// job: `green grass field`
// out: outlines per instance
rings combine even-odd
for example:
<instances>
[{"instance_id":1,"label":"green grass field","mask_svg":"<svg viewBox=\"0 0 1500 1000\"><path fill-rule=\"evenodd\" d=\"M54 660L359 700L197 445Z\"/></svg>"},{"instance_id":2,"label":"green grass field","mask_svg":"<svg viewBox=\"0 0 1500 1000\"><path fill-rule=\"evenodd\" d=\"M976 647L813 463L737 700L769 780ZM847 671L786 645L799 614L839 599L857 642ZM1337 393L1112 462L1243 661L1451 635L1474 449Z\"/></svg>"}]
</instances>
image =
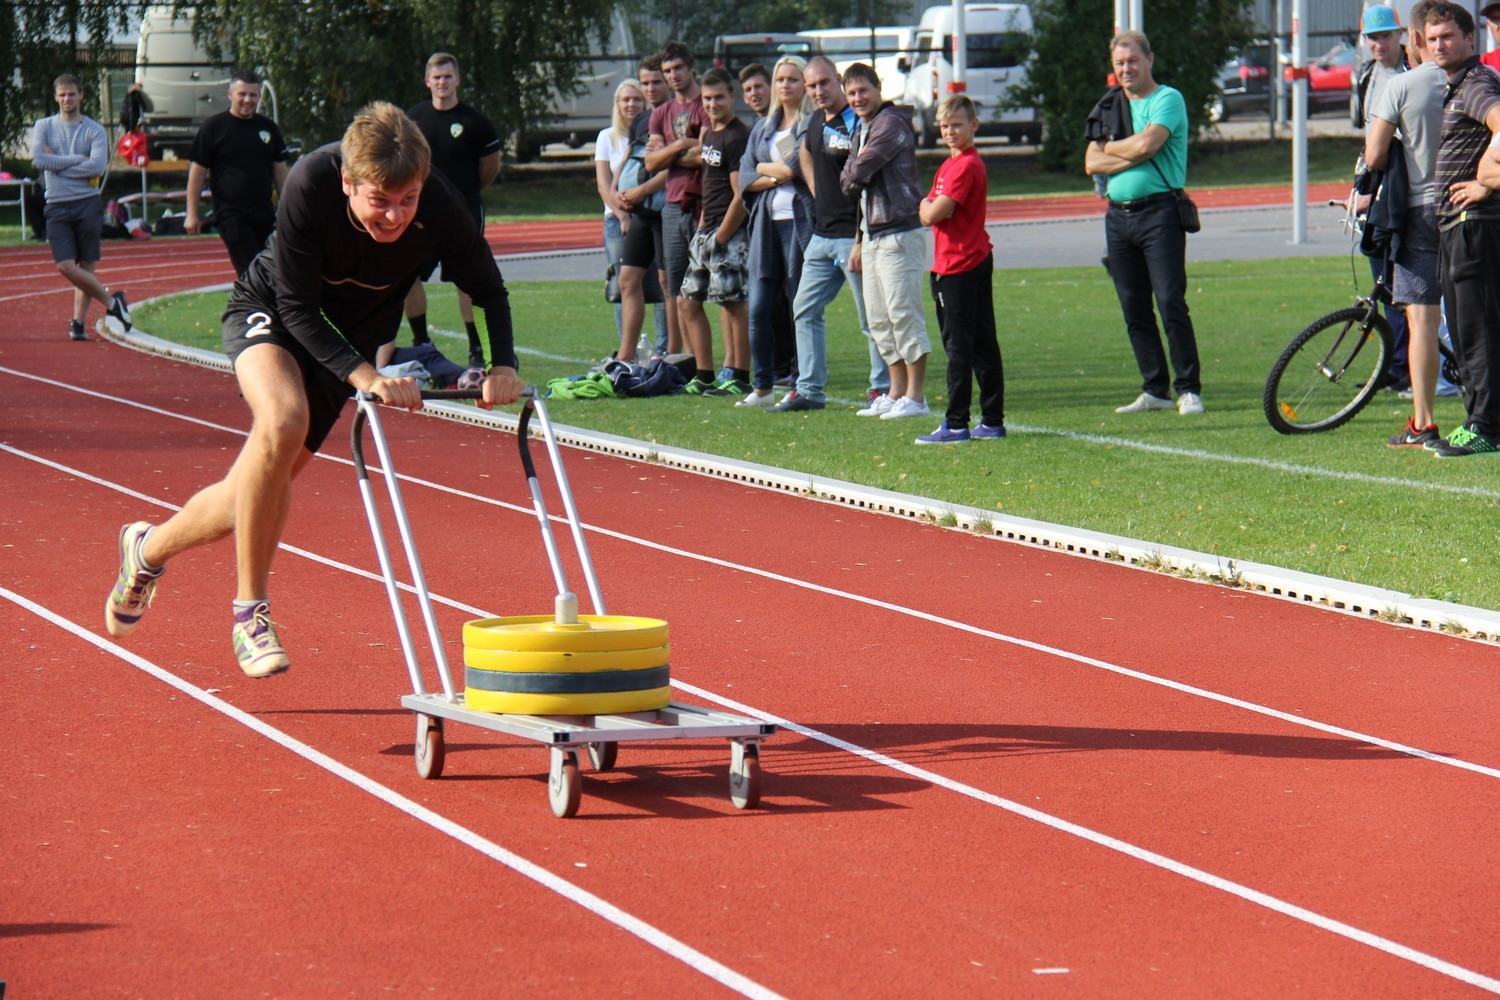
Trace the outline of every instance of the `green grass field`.
<instances>
[{"instance_id":1,"label":"green grass field","mask_svg":"<svg viewBox=\"0 0 1500 1000\"><path fill-rule=\"evenodd\" d=\"M1135 397L1140 385L1111 284L1101 268L1007 270L996 273L996 305L1006 366L1008 440L943 447L915 447L910 441L939 420L881 421L854 417L855 402L863 399L867 364L847 291L829 312L829 396L847 402L817 413L781 415L735 409L731 400L689 397L554 402L553 415L563 423L994 511L1178 546L1481 607L1500 608L1499 463L1480 459L1441 461L1426 453L1384 447L1409 411L1394 394L1383 393L1351 424L1335 432L1292 438L1271 431L1261 412L1260 395L1269 364L1290 336L1319 314L1349 304L1355 288L1347 258L1189 263L1190 297L1203 362L1206 415L1187 419L1172 412L1117 416L1112 408ZM582 372L614 347L612 314L596 282L516 283L510 287L524 374L532 382ZM137 309L136 324L152 334L217 349L222 295L191 295ZM430 319L440 330L461 330L451 289L434 285ZM945 362L939 347L932 357L927 385L934 409L943 405ZM1462 418L1458 401L1442 399L1437 416L1445 432ZM437 344L461 359L462 340L439 333Z\"/></svg>"}]
</instances>

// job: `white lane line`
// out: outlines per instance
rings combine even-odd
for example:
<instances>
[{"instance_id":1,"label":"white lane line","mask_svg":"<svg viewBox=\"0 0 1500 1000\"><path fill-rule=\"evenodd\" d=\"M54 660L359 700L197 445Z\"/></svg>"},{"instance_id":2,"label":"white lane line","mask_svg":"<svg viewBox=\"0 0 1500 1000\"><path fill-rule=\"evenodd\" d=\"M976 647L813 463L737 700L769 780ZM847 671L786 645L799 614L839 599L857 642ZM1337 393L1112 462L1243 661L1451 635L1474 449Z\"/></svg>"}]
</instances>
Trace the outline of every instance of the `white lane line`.
<instances>
[{"instance_id":1,"label":"white lane line","mask_svg":"<svg viewBox=\"0 0 1500 1000\"><path fill-rule=\"evenodd\" d=\"M489 857L638 938L698 972L744 996L761 1000L784 1000L778 994L615 905L400 794L185 680L10 590L0 587L1 597L127 663L209 707L415 819Z\"/></svg>"},{"instance_id":2,"label":"white lane line","mask_svg":"<svg viewBox=\"0 0 1500 1000\"><path fill-rule=\"evenodd\" d=\"M883 754L727 699L674 679L673 686L737 712L758 718L878 764L1109 849L1308 924L1490 992L1500 994L1500 979L1493 978L1240 884L1141 847Z\"/></svg>"},{"instance_id":3,"label":"white lane line","mask_svg":"<svg viewBox=\"0 0 1500 1000\"><path fill-rule=\"evenodd\" d=\"M943 616L739 563L644 539L634 535L584 523L584 530L662 553L870 607L1062 659L1302 727L1500 780L1500 769L1430 751L1295 714L1075 652L985 628ZM173 511L179 508L104 479L21 450L0 441L0 450ZM527 508L400 473L398 480L490 506L531 516L534 512ZM382 579L373 573L285 543L281 548L319 563L374 580ZM433 594L433 601L467 611L477 610ZM352 466L352 460L320 453L317 458ZM371 472L382 471L376 466L366 465ZM401 584L401 590L413 592L409 586ZM552 515L551 520L561 522L560 516Z\"/></svg>"},{"instance_id":4,"label":"white lane line","mask_svg":"<svg viewBox=\"0 0 1500 1000\"><path fill-rule=\"evenodd\" d=\"M770 722L830 746L1121 853L1438 972L1500 994L1500 982L1467 969L1135 845L907 763L674 679L672 686L716 704ZM1301 718L1211 692L1133 671L1113 664L883 602L676 549L655 543L639 542L659 551L753 574L1007 642L1275 717L1290 722L1416 756L1500 778L1496 770ZM1 450L136 496L140 494L0 443ZM311 558L324 565L378 582L378 575L292 546L282 546L288 551ZM433 594L433 601L482 617L491 617L488 611ZM487 499L403 475L402 480L481 500ZM623 533L587 526L589 530L625 541L641 541ZM520 506L488 501L523 514L530 512ZM92 642L104 642L88 633L81 633ZM159 506L176 509L162 501L150 500Z\"/></svg>"},{"instance_id":5,"label":"white lane line","mask_svg":"<svg viewBox=\"0 0 1500 1000\"><path fill-rule=\"evenodd\" d=\"M380 784L167 671L2 586L0 595L60 628L134 666L426 824L446 834L636 936L701 973L748 997L772 999L778 995L608 902ZM769 722L842 751L1137 860L1473 986L1500 994L1498 980L1125 841L799 724L674 679L673 686L721 706Z\"/></svg>"}]
</instances>

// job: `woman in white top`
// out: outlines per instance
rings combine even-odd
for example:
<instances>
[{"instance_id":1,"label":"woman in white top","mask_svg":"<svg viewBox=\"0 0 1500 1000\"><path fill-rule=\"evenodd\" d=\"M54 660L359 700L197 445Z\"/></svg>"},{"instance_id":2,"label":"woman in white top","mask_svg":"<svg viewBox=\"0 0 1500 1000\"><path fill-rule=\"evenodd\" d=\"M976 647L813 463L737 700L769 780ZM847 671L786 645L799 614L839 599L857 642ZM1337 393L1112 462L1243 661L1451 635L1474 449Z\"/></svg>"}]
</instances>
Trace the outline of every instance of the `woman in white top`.
<instances>
[{"instance_id":1,"label":"woman in white top","mask_svg":"<svg viewBox=\"0 0 1500 1000\"><path fill-rule=\"evenodd\" d=\"M774 312L778 296L785 290L790 300L795 300L797 278L801 271L802 253L812 235L812 198L799 168L799 150L814 106L805 89L803 58L784 55L773 67L772 82L775 104L769 114L754 125L740 168L740 189L749 213L749 336L754 367L752 392L735 404L741 407L767 407L773 405L775 350Z\"/></svg>"},{"instance_id":2,"label":"woman in white top","mask_svg":"<svg viewBox=\"0 0 1500 1000\"><path fill-rule=\"evenodd\" d=\"M597 137L595 157L596 186L604 206L603 238L608 261L618 269L624 247L624 235L630 224L630 212L621 206L618 198L617 181L620 170L630 153L629 133L631 121L646 108L646 100L638 80L626 79L618 85L614 95L614 108L611 126L601 131ZM662 305L657 303L657 326L665 339L665 316ZM622 310L619 302L614 305L617 339L621 334ZM630 344L631 351L618 354L620 358L634 357L635 344Z\"/></svg>"}]
</instances>

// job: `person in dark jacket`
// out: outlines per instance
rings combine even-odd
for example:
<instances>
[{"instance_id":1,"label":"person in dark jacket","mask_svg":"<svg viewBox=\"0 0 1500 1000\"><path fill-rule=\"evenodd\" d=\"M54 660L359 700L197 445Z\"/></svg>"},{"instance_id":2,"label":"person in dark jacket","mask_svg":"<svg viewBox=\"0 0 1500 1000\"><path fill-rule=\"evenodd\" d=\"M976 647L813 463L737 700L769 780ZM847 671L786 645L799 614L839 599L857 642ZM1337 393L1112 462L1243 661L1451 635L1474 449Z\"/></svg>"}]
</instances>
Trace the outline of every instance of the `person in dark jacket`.
<instances>
[{"instance_id":1,"label":"person in dark jacket","mask_svg":"<svg viewBox=\"0 0 1500 1000\"><path fill-rule=\"evenodd\" d=\"M881 101L879 76L866 64L854 63L843 74L846 97L860 120L851 152L839 180L845 193L860 196L860 222L850 268L862 271L866 311L870 332L891 372L888 394L877 398L857 414L888 419L929 415L924 390L925 367L931 350L922 298L922 285L929 258L918 210L923 196L918 182L911 108Z\"/></svg>"}]
</instances>

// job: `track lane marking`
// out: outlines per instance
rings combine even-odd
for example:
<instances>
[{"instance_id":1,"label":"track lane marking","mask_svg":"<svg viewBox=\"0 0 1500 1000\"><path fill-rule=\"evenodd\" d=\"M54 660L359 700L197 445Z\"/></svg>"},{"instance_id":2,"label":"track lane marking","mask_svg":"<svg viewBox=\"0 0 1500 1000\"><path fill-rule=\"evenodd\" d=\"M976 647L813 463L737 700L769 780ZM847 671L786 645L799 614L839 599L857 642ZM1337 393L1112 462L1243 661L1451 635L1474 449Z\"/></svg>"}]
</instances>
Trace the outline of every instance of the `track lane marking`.
<instances>
[{"instance_id":1,"label":"track lane marking","mask_svg":"<svg viewBox=\"0 0 1500 1000\"><path fill-rule=\"evenodd\" d=\"M413 801L137 655L2 586L0 596L199 701L388 804L540 884L742 995L760 1000L782 1000L779 995L602 899L445 817ZM673 686L726 708L773 723L831 747L1037 823L1270 910L1274 912L1484 990L1500 995L1499 980L1131 843L925 769L674 679Z\"/></svg>"},{"instance_id":2,"label":"track lane marking","mask_svg":"<svg viewBox=\"0 0 1500 1000\"><path fill-rule=\"evenodd\" d=\"M1044 825L1261 906L1278 913L1500 995L1500 980L1474 971L1123 840L780 717L673 678L672 686L718 705L778 725L829 746ZM885 602L645 541L621 532L585 525L585 529L624 541L633 541L658 551L800 587L1054 655L1287 721L1499 778L1500 771L1323 724L1098 660ZM1 443L1 450L170 509L177 507ZM373 581L381 581L380 575L286 544L285 550L311 558L323 565ZM135 663L134 655L79 628L76 634ZM491 612L433 594L433 601L482 617L491 617ZM469 498L488 499L413 477L400 476L401 480ZM0 587L0 595L31 608L40 607ZM173 684L190 694L198 689L163 671ZM524 514L534 513L525 507L488 500L491 504ZM331 459L348 465L349 460Z\"/></svg>"},{"instance_id":3,"label":"track lane marking","mask_svg":"<svg viewBox=\"0 0 1500 1000\"><path fill-rule=\"evenodd\" d=\"M1072 662L1285 722L1500 780L1500 769L1442 754L1301 716L1176 680L1155 675L1079 653L871 597L645 539L585 522L582 526L586 531L670 555L893 613ZM0 450L172 511L180 508L119 484L21 450L0 441ZM400 481L509 511L534 517L534 510L416 477L397 473ZM380 575L283 542L282 549L322 564L380 582ZM434 602L484 616L488 613L434 594ZM318 458L352 467L352 460L319 453ZM414 594L412 586L400 582L401 590ZM378 466L366 465L371 472L384 472ZM560 515L549 515L551 521L562 523ZM217 425L193 419L197 423L212 427ZM246 432L224 428L243 437Z\"/></svg>"},{"instance_id":4,"label":"track lane marking","mask_svg":"<svg viewBox=\"0 0 1500 1000\"><path fill-rule=\"evenodd\" d=\"M162 668L9 589L0 586L1 597L192 698L424 824L456 840L559 895L741 995L758 1000L786 1000L782 996L606 900L420 804Z\"/></svg>"}]
</instances>

